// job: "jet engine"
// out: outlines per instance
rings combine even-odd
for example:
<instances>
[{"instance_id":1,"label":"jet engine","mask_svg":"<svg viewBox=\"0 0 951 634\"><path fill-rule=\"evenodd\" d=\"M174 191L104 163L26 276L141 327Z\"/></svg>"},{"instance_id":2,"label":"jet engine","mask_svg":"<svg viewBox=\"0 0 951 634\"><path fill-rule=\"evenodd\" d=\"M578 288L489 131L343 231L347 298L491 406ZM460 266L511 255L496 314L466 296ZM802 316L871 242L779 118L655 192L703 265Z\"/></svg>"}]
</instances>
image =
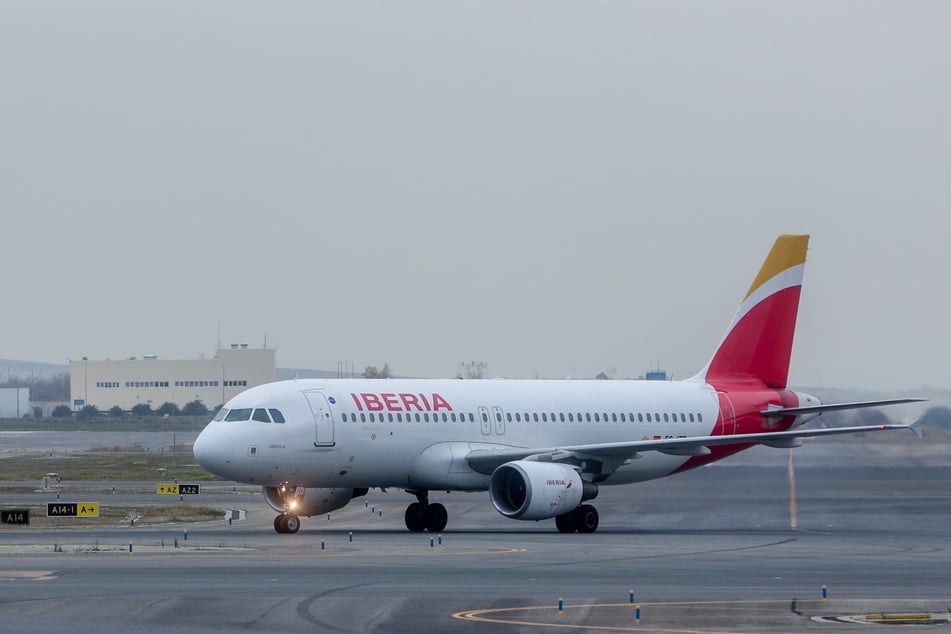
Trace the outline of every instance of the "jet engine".
<instances>
[{"instance_id":1,"label":"jet engine","mask_svg":"<svg viewBox=\"0 0 951 634\"><path fill-rule=\"evenodd\" d=\"M297 516L310 516L324 514L343 507L353 498L366 495L368 489L336 488L312 488L281 486L275 487L263 487L263 494L268 505L277 512Z\"/></svg>"},{"instance_id":2,"label":"jet engine","mask_svg":"<svg viewBox=\"0 0 951 634\"><path fill-rule=\"evenodd\" d=\"M581 501L597 497L597 485L584 481L578 471L568 465L520 460L503 464L495 469L491 477L489 491L491 500L496 510L506 517L523 520L538 520L551 518L568 513L579 507Z\"/></svg>"}]
</instances>

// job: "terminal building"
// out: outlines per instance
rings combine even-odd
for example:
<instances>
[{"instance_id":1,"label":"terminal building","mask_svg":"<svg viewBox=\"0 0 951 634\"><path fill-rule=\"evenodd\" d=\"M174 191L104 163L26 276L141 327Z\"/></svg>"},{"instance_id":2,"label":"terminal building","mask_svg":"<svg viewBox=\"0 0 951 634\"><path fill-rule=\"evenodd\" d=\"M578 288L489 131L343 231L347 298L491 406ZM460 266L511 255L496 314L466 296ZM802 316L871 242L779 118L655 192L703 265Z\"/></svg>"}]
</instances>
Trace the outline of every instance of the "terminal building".
<instances>
[{"instance_id":1,"label":"terminal building","mask_svg":"<svg viewBox=\"0 0 951 634\"><path fill-rule=\"evenodd\" d=\"M70 361L70 387L72 408L76 412L88 404L105 411L117 405L125 411L139 404L147 404L156 409L168 401L181 407L190 402L198 400L211 410L250 387L274 381L276 374L276 350L272 348L249 348L247 344L233 344L218 349L213 359L177 360L163 360L154 355L123 360L88 360Z\"/></svg>"}]
</instances>

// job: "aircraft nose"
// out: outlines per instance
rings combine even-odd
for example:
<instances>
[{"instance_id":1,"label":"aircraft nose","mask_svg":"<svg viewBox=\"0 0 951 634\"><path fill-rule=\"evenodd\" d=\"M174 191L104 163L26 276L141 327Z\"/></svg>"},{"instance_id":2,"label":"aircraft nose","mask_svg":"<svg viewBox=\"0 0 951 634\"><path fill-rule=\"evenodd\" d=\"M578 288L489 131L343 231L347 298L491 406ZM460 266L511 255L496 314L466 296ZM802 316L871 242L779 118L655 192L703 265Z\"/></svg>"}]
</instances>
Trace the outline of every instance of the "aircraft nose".
<instances>
[{"instance_id":1,"label":"aircraft nose","mask_svg":"<svg viewBox=\"0 0 951 634\"><path fill-rule=\"evenodd\" d=\"M200 433L193 446L193 455L200 466L210 472L219 475L229 466L233 458L233 442L230 435L220 433L220 431L209 426Z\"/></svg>"}]
</instances>

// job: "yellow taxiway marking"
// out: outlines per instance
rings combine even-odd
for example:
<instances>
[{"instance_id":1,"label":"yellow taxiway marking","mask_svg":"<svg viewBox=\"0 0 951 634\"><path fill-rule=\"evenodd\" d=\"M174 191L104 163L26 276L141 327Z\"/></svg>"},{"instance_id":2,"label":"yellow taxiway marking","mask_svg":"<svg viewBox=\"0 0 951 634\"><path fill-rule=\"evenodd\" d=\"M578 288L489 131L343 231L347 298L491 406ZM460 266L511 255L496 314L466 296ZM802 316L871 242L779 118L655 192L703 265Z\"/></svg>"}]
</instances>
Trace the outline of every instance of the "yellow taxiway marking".
<instances>
[{"instance_id":1,"label":"yellow taxiway marking","mask_svg":"<svg viewBox=\"0 0 951 634\"><path fill-rule=\"evenodd\" d=\"M661 610L677 608L679 617L684 617L684 611L702 610L706 613L729 613L776 612L763 606L767 604L788 606L788 601L781 599L765 599L761 600L736 600L682 601L637 603L643 610L640 622L634 623L634 610L630 603L601 603L564 605L564 613L560 615L556 605L532 606L470 610L453 613L453 618L475 622L547 628L574 629L607 631L675 633L684 634L711 634L722 633L724 624L711 625L710 629L670 626L662 627L645 624L644 618L655 618ZM836 603L875 602L883 603L932 602L940 599L838 599ZM799 600L800 609L814 606L816 610L827 611L829 606L817 600ZM763 627L748 625L754 629L729 629L733 632L764 632ZM592 620L602 621L613 619L616 625L592 624ZM583 616L578 621L570 622L574 616ZM598 610L609 611L611 614L597 614Z\"/></svg>"},{"instance_id":2,"label":"yellow taxiway marking","mask_svg":"<svg viewBox=\"0 0 951 634\"><path fill-rule=\"evenodd\" d=\"M0 579L28 579L36 581L44 581L51 580L56 578L55 571L23 570L0 570Z\"/></svg>"}]
</instances>

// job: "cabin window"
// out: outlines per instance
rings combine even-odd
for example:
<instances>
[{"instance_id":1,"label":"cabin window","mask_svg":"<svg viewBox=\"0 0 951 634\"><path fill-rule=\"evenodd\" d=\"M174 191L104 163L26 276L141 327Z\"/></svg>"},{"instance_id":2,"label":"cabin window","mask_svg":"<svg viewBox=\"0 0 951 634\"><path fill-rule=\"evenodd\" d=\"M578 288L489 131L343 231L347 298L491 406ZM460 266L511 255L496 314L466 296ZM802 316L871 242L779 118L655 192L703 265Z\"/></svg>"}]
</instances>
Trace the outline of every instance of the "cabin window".
<instances>
[{"instance_id":1,"label":"cabin window","mask_svg":"<svg viewBox=\"0 0 951 634\"><path fill-rule=\"evenodd\" d=\"M521 422L521 414L517 412L515 414L515 418L516 422Z\"/></svg>"},{"instance_id":2,"label":"cabin window","mask_svg":"<svg viewBox=\"0 0 951 634\"><path fill-rule=\"evenodd\" d=\"M683 413L681 413L680 416L681 422L686 422L686 415Z\"/></svg>"},{"instance_id":3,"label":"cabin window","mask_svg":"<svg viewBox=\"0 0 951 634\"><path fill-rule=\"evenodd\" d=\"M697 414L698 422L703 422L702 414L700 413Z\"/></svg>"},{"instance_id":4,"label":"cabin window","mask_svg":"<svg viewBox=\"0 0 951 634\"><path fill-rule=\"evenodd\" d=\"M612 413L612 422L618 422L618 418L616 413ZM623 413L622 416L623 418Z\"/></svg>"},{"instance_id":5,"label":"cabin window","mask_svg":"<svg viewBox=\"0 0 951 634\"><path fill-rule=\"evenodd\" d=\"M360 416L361 422L366 422L366 415L365 413L361 413Z\"/></svg>"},{"instance_id":6,"label":"cabin window","mask_svg":"<svg viewBox=\"0 0 951 634\"><path fill-rule=\"evenodd\" d=\"M506 413L506 419L508 420L506 421L511 423L513 419L511 413Z\"/></svg>"},{"instance_id":7,"label":"cabin window","mask_svg":"<svg viewBox=\"0 0 951 634\"><path fill-rule=\"evenodd\" d=\"M649 412L648 414L647 412L646 417L647 422L652 422L652 416Z\"/></svg>"},{"instance_id":8,"label":"cabin window","mask_svg":"<svg viewBox=\"0 0 951 634\"><path fill-rule=\"evenodd\" d=\"M548 420L547 414L546 413L542 413L542 422L547 422Z\"/></svg>"},{"instance_id":9,"label":"cabin window","mask_svg":"<svg viewBox=\"0 0 951 634\"><path fill-rule=\"evenodd\" d=\"M245 409L234 409L229 412L225 419L226 422L232 422L245 421L249 420L251 416L252 410L250 407Z\"/></svg>"},{"instance_id":10,"label":"cabin window","mask_svg":"<svg viewBox=\"0 0 951 634\"><path fill-rule=\"evenodd\" d=\"M448 422L448 416L445 412L444 414L443 412L442 417L443 422Z\"/></svg>"},{"instance_id":11,"label":"cabin window","mask_svg":"<svg viewBox=\"0 0 951 634\"><path fill-rule=\"evenodd\" d=\"M585 418L586 422L591 422L591 414L589 413L585 413Z\"/></svg>"},{"instance_id":12,"label":"cabin window","mask_svg":"<svg viewBox=\"0 0 951 634\"><path fill-rule=\"evenodd\" d=\"M566 418L564 413L560 413L559 416L559 418L561 422L565 422Z\"/></svg>"}]
</instances>

